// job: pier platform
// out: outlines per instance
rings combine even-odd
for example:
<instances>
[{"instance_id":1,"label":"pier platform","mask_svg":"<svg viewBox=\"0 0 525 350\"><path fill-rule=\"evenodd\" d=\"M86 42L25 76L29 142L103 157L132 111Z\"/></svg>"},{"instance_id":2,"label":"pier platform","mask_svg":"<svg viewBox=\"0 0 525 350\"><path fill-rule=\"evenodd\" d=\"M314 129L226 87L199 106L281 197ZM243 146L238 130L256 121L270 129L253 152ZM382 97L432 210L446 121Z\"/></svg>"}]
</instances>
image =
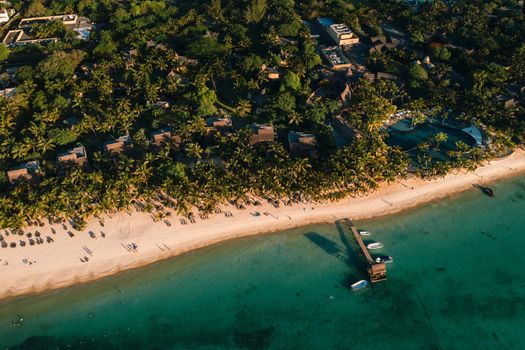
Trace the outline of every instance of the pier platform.
<instances>
[{"instance_id":1,"label":"pier platform","mask_svg":"<svg viewBox=\"0 0 525 350\"><path fill-rule=\"evenodd\" d=\"M367 261L368 266L367 270L369 277L370 282L374 283L386 280L387 278L386 273L387 271L385 262L376 263L373 259L362 239L361 235L353 223L350 219L345 219L344 222L349 227L353 234L363 254Z\"/></svg>"}]
</instances>

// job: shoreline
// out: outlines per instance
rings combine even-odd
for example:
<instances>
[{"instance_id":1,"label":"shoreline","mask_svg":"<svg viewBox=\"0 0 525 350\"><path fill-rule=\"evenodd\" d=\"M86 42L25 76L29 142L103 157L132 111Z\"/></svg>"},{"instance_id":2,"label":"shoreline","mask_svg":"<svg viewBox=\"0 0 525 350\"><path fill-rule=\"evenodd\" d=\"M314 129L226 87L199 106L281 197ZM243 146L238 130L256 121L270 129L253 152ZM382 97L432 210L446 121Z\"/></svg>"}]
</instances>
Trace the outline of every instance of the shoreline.
<instances>
[{"instance_id":1,"label":"shoreline","mask_svg":"<svg viewBox=\"0 0 525 350\"><path fill-rule=\"evenodd\" d=\"M173 212L169 218L171 227L161 221L153 222L149 213L137 212L131 214L120 212L104 218L103 228L95 217L90 219L85 230L81 232L74 230L75 237L69 237L61 225L25 228L25 232L40 231L42 239L49 235L55 242L39 245L0 249L0 274L3 283L0 287L0 300L23 295L40 293L92 281L225 241L232 239L285 230L320 223L332 223L337 220L349 217L354 220L362 220L394 214L443 199L467 190L480 181L486 183L525 174L525 151L517 150L505 159L494 160L472 172L456 172L439 179L427 181L415 178L382 185L378 190L363 197L349 198L335 203L317 204L298 204L276 208L265 202L262 206L238 210L230 205L220 205L221 209L232 212L234 217L226 217L222 214L214 214L207 220L198 219L195 224L181 225ZM8 235L6 242L18 242L26 237ZM137 250L129 249L129 244L137 244ZM255 211L270 215L253 216ZM86 256L90 258L87 263L79 260ZM89 231L94 232L95 238L90 238ZM51 233L52 227L56 230L56 234ZM105 232L105 239L100 233Z\"/></svg>"}]
</instances>

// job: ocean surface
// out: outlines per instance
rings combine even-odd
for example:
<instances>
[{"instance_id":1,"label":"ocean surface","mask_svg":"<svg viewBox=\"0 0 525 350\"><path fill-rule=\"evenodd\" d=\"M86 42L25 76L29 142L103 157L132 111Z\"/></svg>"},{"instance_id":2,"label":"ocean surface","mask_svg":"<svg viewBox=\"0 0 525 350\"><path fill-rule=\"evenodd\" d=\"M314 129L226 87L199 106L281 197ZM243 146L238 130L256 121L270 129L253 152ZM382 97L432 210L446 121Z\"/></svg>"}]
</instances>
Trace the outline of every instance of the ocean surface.
<instances>
[{"instance_id":1,"label":"ocean surface","mask_svg":"<svg viewBox=\"0 0 525 350\"><path fill-rule=\"evenodd\" d=\"M380 253L393 256L396 261L388 266L388 280L354 293L348 289L349 284L365 277L363 261L349 231L342 225L317 225L275 234L230 241L100 281L36 296L22 297L0 302L0 349L342 349L525 349L525 177L493 185L497 197L489 198L474 189L462 195L394 216L357 223L359 227L373 232L369 239L383 242L385 247ZM19 316L23 317L22 326L13 327Z\"/></svg>"}]
</instances>

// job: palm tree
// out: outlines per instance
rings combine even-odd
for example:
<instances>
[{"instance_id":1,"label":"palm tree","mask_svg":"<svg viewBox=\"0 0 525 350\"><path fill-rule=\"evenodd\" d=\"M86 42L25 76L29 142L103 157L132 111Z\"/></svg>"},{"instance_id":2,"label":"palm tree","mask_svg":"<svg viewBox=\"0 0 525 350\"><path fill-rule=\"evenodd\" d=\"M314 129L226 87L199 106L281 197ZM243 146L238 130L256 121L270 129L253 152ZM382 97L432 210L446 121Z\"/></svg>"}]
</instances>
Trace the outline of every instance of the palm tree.
<instances>
[{"instance_id":1,"label":"palm tree","mask_svg":"<svg viewBox=\"0 0 525 350\"><path fill-rule=\"evenodd\" d=\"M440 150L439 149L440 144L445 142L448 140L448 136L446 133L442 132L438 132L434 137L435 147L436 150Z\"/></svg>"},{"instance_id":2,"label":"palm tree","mask_svg":"<svg viewBox=\"0 0 525 350\"><path fill-rule=\"evenodd\" d=\"M296 126L302 123L303 120L301 115L298 112L294 111L289 115L289 124L292 125L296 125Z\"/></svg>"},{"instance_id":3,"label":"palm tree","mask_svg":"<svg viewBox=\"0 0 525 350\"><path fill-rule=\"evenodd\" d=\"M197 143L196 143L190 142L192 143L187 143L185 146L186 153L189 158L196 159L200 159L202 156L203 150L201 146Z\"/></svg>"},{"instance_id":4,"label":"palm tree","mask_svg":"<svg viewBox=\"0 0 525 350\"><path fill-rule=\"evenodd\" d=\"M252 109L252 106L250 101L246 100L240 100L237 105L236 109L236 113L240 116L243 117L251 113Z\"/></svg>"}]
</instances>

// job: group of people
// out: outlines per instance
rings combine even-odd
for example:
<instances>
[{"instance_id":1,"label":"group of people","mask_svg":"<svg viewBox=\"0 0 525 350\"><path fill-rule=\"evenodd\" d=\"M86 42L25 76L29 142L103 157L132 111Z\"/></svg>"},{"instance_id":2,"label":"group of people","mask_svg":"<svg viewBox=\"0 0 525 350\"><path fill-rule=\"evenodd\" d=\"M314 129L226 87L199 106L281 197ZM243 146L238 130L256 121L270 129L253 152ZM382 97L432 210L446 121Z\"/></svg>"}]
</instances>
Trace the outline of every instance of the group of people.
<instances>
[{"instance_id":1,"label":"group of people","mask_svg":"<svg viewBox=\"0 0 525 350\"><path fill-rule=\"evenodd\" d=\"M29 265L36 264L36 260L31 261L26 258L22 260L23 263L27 265Z\"/></svg>"}]
</instances>

